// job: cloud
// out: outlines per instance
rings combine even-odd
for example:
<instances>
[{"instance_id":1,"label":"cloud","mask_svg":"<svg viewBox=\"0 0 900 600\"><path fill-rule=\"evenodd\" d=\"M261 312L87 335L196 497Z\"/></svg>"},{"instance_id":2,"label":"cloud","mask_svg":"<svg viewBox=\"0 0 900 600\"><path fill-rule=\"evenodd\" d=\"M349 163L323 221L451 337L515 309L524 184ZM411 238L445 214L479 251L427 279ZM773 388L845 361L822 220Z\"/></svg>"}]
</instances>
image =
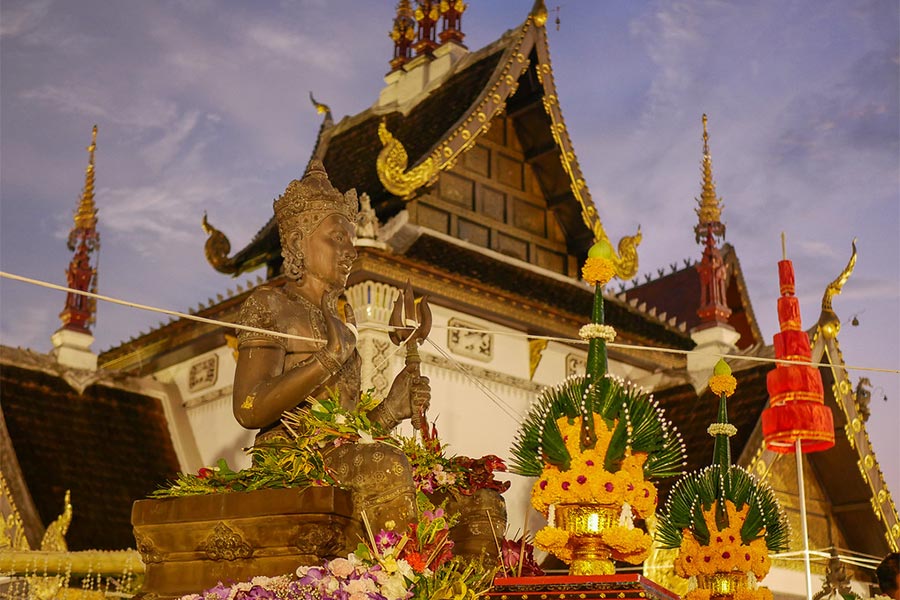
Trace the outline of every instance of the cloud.
<instances>
[{"instance_id":1,"label":"cloud","mask_svg":"<svg viewBox=\"0 0 900 600\"><path fill-rule=\"evenodd\" d=\"M7 2L3 9L3 14L0 20L0 37L15 37L35 29L46 17L52 4L52 0L33 0L23 5L12 7Z\"/></svg>"},{"instance_id":2,"label":"cloud","mask_svg":"<svg viewBox=\"0 0 900 600\"><path fill-rule=\"evenodd\" d=\"M19 93L20 99L45 103L62 112L67 113L88 116L94 119L142 130L154 128L167 128L178 118L178 109L174 102L159 97L142 97L130 94L103 93L94 87L83 84L57 85L52 84L45 84L25 89Z\"/></svg>"},{"instance_id":3,"label":"cloud","mask_svg":"<svg viewBox=\"0 0 900 600\"><path fill-rule=\"evenodd\" d=\"M173 161L182 151L182 146L189 136L194 132L200 116L200 112L196 110L191 110L179 117L176 121L166 128L163 136L157 140L143 147L140 151L141 156L145 159L151 170L158 171Z\"/></svg>"}]
</instances>

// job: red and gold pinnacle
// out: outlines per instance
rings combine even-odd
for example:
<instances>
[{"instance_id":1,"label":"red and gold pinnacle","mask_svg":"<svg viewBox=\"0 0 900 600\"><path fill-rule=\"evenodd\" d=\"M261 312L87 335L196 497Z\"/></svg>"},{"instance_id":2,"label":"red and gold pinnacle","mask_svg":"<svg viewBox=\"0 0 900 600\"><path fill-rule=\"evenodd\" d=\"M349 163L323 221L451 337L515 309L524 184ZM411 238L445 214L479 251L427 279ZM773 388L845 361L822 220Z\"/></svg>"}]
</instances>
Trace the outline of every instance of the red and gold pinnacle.
<instances>
[{"instance_id":1,"label":"red and gold pinnacle","mask_svg":"<svg viewBox=\"0 0 900 600\"><path fill-rule=\"evenodd\" d=\"M702 324L727 323L732 311L727 307L726 294L727 270L717 240L724 238L725 226L721 221L721 204L716 192L712 174L712 165L708 142L707 117L704 113L702 117L703 129L703 154L702 169L703 175L701 197L697 202L699 206L696 210L699 220L695 230L697 242L705 244L702 258L696 267L700 276L701 290L701 299L698 314Z\"/></svg>"},{"instance_id":2,"label":"red and gold pinnacle","mask_svg":"<svg viewBox=\"0 0 900 600\"><path fill-rule=\"evenodd\" d=\"M412 56L412 46L416 36L416 20L410 4L410 0L400 0L397 5L396 14L390 36L394 43L394 54L390 63L392 72L400 69Z\"/></svg>"},{"instance_id":3,"label":"red and gold pinnacle","mask_svg":"<svg viewBox=\"0 0 900 600\"><path fill-rule=\"evenodd\" d=\"M466 10L467 6L462 0L441 0L440 5L440 12L442 19L442 30L439 35L441 43L453 42L461 44L464 37L461 27L461 20L463 12Z\"/></svg>"},{"instance_id":4,"label":"red and gold pinnacle","mask_svg":"<svg viewBox=\"0 0 900 600\"><path fill-rule=\"evenodd\" d=\"M431 55L438 44L436 40L437 24L440 14L439 9L441 4L436 0L417 0L417 7L415 11L415 17L418 28L418 32L417 39L413 47L417 56L425 54Z\"/></svg>"},{"instance_id":5,"label":"red and gold pinnacle","mask_svg":"<svg viewBox=\"0 0 900 600\"><path fill-rule=\"evenodd\" d=\"M89 159L86 171L84 188L73 218L74 224L68 239L68 248L75 253L66 270L67 287L81 291L96 292L97 278L97 271L91 264L91 255L100 248L99 234L96 229L97 221L97 211L94 201L94 155L96 147L97 126L94 125L91 143L88 147ZM84 333L90 333L90 326L94 321L96 300L70 292L67 296L64 309L60 314L63 328Z\"/></svg>"}]
</instances>

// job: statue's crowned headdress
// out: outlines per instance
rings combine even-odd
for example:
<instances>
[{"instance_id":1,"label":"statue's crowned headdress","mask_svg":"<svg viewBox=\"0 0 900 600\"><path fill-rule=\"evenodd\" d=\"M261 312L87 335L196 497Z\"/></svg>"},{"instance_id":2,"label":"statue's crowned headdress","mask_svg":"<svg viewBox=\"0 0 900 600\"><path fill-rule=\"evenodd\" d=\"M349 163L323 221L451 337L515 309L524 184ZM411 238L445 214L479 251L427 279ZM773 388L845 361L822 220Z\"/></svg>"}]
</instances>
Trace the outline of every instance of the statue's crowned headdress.
<instances>
[{"instance_id":1,"label":"statue's crowned headdress","mask_svg":"<svg viewBox=\"0 0 900 600\"><path fill-rule=\"evenodd\" d=\"M312 160L302 180L293 180L282 195L274 201L274 211L280 234L283 240L288 229L299 227L305 237L309 234L327 217L333 214L345 216L351 223L355 223L358 210L358 198L354 188L343 194L332 186L322 163L317 160Z\"/></svg>"}]
</instances>

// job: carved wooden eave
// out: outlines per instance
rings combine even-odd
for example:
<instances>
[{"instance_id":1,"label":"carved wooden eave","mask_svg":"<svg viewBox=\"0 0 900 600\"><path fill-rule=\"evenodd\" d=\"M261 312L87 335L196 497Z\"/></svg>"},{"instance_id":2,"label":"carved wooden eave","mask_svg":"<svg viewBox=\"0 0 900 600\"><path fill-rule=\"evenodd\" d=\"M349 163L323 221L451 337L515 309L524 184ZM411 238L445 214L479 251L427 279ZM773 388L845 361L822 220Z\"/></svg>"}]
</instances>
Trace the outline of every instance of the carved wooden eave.
<instances>
[{"instance_id":1,"label":"carved wooden eave","mask_svg":"<svg viewBox=\"0 0 900 600\"><path fill-rule=\"evenodd\" d=\"M871 509L884 527L886 541L892 552L900 551L900 516L886 483L879 465L866 428L865 420L861 415L856 395L853 390L838 341L837 336L828 336L822 326L817 326L813 341L813 362L828 362L834 380L832 393L846 420L843 432L851 447L855 449L859 472L871 491Z\"/></svg>"},{"instance_id":2,"label":"carved wooden eave","mask_svg":"<svg viewBox=\"0 0 900 600\"><path fill-rule=\"evenodd\" d=\"M589 231L590 241L610 241L597 212L576 156L562 115L551 66L544 16L534 9L522 26L508 34L513 36L488 82L470 107L433 147L410 166L402 143L394 137L383 121L379 127L379 135L384 146L377 159L378 178L388 191L402 199L411 199L418 191L434 182L440 172L452 169L463 154L473 147L477 141L490 127L493 119L505 111L512 116L511 109L526 111L534 108L532 103L511 107L511 103L533 60L540 91L540 103L547 116L556 154L568 180L568 192L556 202L577 202L583 226ZM622 238L618 245L618 254L614 259L619 277L627 280L636 274L638 266L637 247L641 240L641 233L639 229L635 235Z\"/></svg>"}]
</instances>

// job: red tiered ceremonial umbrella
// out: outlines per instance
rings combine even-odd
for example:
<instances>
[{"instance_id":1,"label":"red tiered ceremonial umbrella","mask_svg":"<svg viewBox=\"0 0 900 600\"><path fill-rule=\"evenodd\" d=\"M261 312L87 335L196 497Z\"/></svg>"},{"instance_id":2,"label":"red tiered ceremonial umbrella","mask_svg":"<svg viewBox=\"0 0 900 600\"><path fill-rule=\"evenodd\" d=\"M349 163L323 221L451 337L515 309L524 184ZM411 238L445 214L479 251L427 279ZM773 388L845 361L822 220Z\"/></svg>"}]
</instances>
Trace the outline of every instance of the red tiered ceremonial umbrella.
<instances>
[{"instance_id":1,"label":"red tiered ceremonial umbrella","mask_svg":"<svg viewBox=\"0 0 900 600\"><path fill-rule=\"evenodd\" d=\"M824 403L824 393L821 375L817 368L809 365L779 363L767 376L767 386L770 397L770 406L762 413L762 429L767 448L778 453L790 453L799 450L804 453L826 450L834 446L834 429L832 412ZM775 355L777 359L810 363L812 355L807 334L802 330L799 301L795 294L795 281L792 261L784 259L778 263L781 296L777 303L778 315L781 331L774 336Z\"/></svg>"},{"instance_id":2,"label":"red tiered ceremonial umbrella","mask_svg":"<svg viewBox=\"0 0 900 600\"><path fill-rule=\"evenodd\" d=\"M767 376L767 387L770 397L770 406L762 413L762 428L767 449L780 453L796 452L796 458L807 598L812 600L812 582L809 553L802 454L826 450L834 446L834 428L832 411L824 405L824 390L820 372L810 364L791 364L779 363ZM802 330L799 301L795 296L795 280L792 262L786 258L782 233L783 260L778 263L781 296L777 304L779 322L781 331L773 336L776 359L811 363L812 355L807 334Z\"/></svg>"}]
</instances>

